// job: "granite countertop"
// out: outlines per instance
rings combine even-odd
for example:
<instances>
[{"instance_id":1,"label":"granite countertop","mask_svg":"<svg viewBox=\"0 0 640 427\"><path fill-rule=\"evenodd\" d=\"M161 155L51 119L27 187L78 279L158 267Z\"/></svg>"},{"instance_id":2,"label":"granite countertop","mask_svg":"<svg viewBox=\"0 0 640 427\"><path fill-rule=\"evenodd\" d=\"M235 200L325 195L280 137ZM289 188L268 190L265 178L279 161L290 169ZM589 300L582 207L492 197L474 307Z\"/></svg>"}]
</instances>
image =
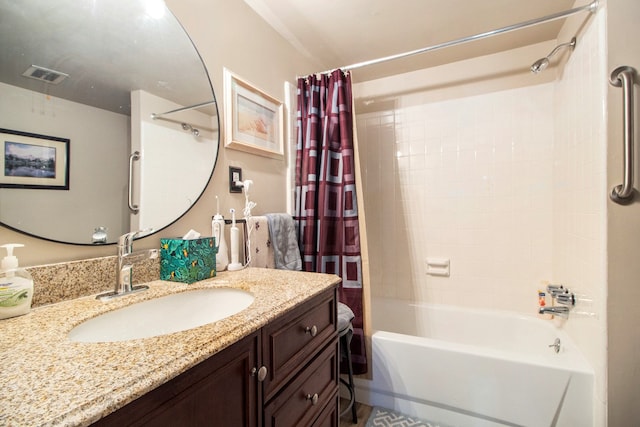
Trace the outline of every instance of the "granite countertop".
<instances>
[{"instance_id":1,"label":"granite countertop","mask_svg":"<svg viewBox=\"0 0 640 427\"><path fill-rule=\"evenodd\" d=\"M149 290L105 302L97 301L93 295L36 308L26 315L0 321L0 382L2 386L2 397L0 401L0 425L7 426L84 426L92 423L141 396L258 329L281 314L321 292L339 283L340 279L334 275L251 268L239 271L218 273L217 277L188 285L180 283L161 281L148 282ZM138 302L173 293L212 287L235 287L251 292L256 300L246 309L225 319L189 330L161 336L120 342L100 343L78 343L69 341L67 335L71 329L86 320L108 311Z\"/></svg>"}]
</instances>

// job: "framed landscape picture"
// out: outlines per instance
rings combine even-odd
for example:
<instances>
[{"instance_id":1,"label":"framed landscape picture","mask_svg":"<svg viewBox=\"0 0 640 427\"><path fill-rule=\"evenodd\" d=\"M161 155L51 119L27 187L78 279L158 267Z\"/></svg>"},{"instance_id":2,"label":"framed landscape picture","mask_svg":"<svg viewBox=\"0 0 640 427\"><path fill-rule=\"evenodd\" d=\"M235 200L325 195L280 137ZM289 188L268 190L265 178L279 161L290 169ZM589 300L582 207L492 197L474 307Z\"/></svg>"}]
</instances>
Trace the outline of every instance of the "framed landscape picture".
<instances>
[{"instance_id":1,"label":"framed landscape picture","mask_svg":"<svg viewBox=\"0 0 640 427\"><path fill-rule=\"evenodd\" d=\"M284 159L283 142L283 106L281 102L261 91L247 82L241 79L225 68L224 73L224 96L225 132L225 147L240 150L267 157L278 159Z\"/></svg>"},{"instance_id":2,"label":"framed landscape picture","mask_svg":"<svg viewBox=\"0 0 640 427\"><path fill-rule=\"evenodd\" d=\"M69 169L70 139L62 138L5 129L0 129L0 187L69 190Z\"/></svg>"}]
</instances>

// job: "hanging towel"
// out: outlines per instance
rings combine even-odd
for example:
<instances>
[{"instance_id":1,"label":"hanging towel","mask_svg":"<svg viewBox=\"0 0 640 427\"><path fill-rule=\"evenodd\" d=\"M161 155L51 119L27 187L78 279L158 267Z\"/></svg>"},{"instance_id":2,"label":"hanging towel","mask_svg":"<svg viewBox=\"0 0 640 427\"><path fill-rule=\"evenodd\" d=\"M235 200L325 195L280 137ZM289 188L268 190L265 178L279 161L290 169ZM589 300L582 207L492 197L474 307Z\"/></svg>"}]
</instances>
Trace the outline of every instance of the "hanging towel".
<instances>
[{"instance_id":1,"label":"hanging towel","mask_svg":"<svg viewBox=\"0 0 640 427\"><path fill-rule=\"evenodd\" d=\"M278 269L293 270L302 270L302 262L297 241L295 224L290 214L267 214L271 244L274 252L275 266Z\"/></svg>"},{"instance_id":2,"label":"hanging towel","mask_svg":"<svg viewBox=\"0 0 640 427\"><path fill-rule=\"evenodd\" d=\"M351 308L342 302L338 302L337 307L337 325L338 333L341 337L344 329L349 329L348 333L352 333L348 337L349 342L351 337L353 333L353 327L352 322L355 316Z\"/></svg>"},{"instance_id":3,"label":"hanging towel","mask_svg":"<svg viewBox=\"0 0 640 427\"><path fill-rule=\"evenodd\" d=\"M274 252L269 234L269 228L268 221L266 216L253 216L248 219L247 226L247 230L251 230L250 235L251 267L268 268L275 268L275 261Z\"/></svg>"}]
</instances>

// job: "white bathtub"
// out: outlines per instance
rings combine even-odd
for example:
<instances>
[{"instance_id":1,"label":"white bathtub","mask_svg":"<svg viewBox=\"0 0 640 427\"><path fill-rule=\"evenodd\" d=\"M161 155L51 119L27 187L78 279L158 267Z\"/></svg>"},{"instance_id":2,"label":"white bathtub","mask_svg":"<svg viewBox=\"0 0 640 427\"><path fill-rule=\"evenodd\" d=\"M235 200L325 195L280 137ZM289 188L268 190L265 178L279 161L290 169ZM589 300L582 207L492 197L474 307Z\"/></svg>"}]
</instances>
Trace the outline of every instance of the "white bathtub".
<instances>
[{"instance_id":1,"label":"white bathtub","mask_svg":"<svg viewBox=\"0 0 640 427\"><path fill-rule=\"evenodd\" d=\"M456 427L475 426L570 426L593 426L593 371L565 333L554 326L553 322L515 313L483 310L462 309L448 306L424 304L409 304L405 300L374 300L372 306L373 333L372 340L372 380L356 379L356 395L358 401L397 410L406 414ZM557 337L562 341L559 354L549 347Z\"/></svg>"}]
</instances>

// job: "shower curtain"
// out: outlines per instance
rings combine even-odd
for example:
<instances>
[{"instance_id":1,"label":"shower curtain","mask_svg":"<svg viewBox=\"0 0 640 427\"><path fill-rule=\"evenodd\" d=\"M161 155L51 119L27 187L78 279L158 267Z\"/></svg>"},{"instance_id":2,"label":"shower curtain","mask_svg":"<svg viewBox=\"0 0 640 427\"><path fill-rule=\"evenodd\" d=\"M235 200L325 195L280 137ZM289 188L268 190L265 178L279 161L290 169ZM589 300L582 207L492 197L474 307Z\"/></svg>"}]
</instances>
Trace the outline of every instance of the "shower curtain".
<instances>
[{"instance_id":1,"label":"shower curtain","mask_svg":"<svg viewBox=\"0 0 640 427\"><path fill-rule=\"evenodd\" d=\"M352 362L355 375L367 373L367 364L363 312L363 271L355 180L354 129L352 111L352 97L351 74L336 70L329 74L314 75L298 79L297 100L297 131L294 217L298 227L298 241L305 271L332 273L342 277L339 299L351 308L355 315L353 322L354 334L351 342Z\"/></svg>"}]
</instances>

